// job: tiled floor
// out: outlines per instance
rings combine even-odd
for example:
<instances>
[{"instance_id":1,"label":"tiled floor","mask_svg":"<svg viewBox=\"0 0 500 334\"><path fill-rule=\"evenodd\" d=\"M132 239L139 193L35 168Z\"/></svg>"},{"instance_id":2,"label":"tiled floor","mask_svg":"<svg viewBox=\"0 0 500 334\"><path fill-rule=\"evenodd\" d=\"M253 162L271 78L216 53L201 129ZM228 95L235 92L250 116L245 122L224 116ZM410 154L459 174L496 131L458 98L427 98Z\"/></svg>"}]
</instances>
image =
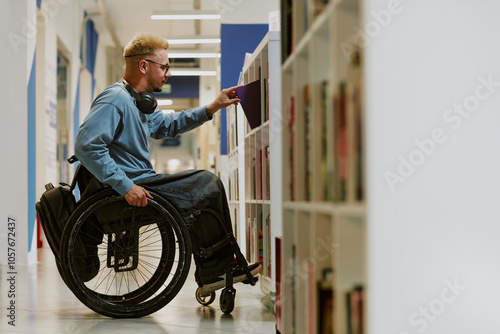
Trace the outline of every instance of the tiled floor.
<instances>
[{"instance_id":1,"label":"tiled floor","mask_svg":"<svg viewBox=\"0 0 500 334\"><path fill-rule=\"evenodd\" d=\"M0 300L0 333L34 333L53 334L106 333L134 334L153 333L183 334L202 333L275 333L275 318L273 313L268 310L268 297L261 292L260 283L255 286L240 284L235 285L237 290L235 308L231 314L225 316L219 308L218 299L210 306L200 306L194 296L197 285L194 280L192 267L188 280L172 302L159 311L147 317L136 319L112 319L95 313L79 302L65 285L59 275L51 251L43 247L39 252L39 265L17 267L15 298L10 298L8 294L10 287L8 280L7 267L1 267ZM8 307L11 300L16 302L15 327L8 324Z\"/></svg>"}]
</instances>

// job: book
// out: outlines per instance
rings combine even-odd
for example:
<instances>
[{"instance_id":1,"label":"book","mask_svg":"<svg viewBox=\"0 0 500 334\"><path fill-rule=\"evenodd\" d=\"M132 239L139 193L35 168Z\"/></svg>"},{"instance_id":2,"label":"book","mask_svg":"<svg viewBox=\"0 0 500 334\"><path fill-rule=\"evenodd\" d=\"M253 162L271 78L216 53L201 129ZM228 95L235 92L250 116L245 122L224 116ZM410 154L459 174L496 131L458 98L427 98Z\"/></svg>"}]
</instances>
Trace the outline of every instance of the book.
<instances>
[{"instance_id":1,"label":"book","mask_svg":"<svg viewBox=\"0 0 500 334\"><path fill-rule=\"evenodd\" d=\"M269 200L271 199L270 192L270 162L271 158L270 153L270 146L268 145L269 146L265 146L265 178L266 190L265 199Z\"/></svg>"},{"instance_id":2,"label":"book","mask_svg":"<svg viewBox=\"0 0 500 334\"><path fill-rule=\"evenodd\" d=\"M322 334L330 334L334 333L333 323L334 301L334 292L332 284L332 272L333 272L331 268L326 268L322 270L321 278L317 284L318 297L317 300L317 306L318 310L317 321L318 324L317 333Z\"/></svg>"},{"instance_id":3,"label":"book","mask_svg":"<svg viewBox=\"0 0 500 334\"><path fill-rule=\"evenodd\" d=\"M241 105L249 124L250 128L253 129L257 127L261 124L261 84L260 79L240 87L235 90L238 97L241 101Z\"/></svg>"},{"instance_id":4,"label":"book","mask_svg":"<svg viewBox=\"0 0 500 334\"><path fill-rule=\"evenodd\" d=\"M260 150L257 152L256 161L256 174L255 179L256 195L255 199L262 200L263 198L263 193L262 189L263 185L263 180L262 169L263 171L262 164L262 149L258 149Z\"/></svg>"},{"instance_id":5,"label":"book","mask_svg":"<svg viewBox=\"0 0 500 334\"><path fill-rule=\"evenodd\" d=\"M256 163L256 157L253 157L252 160L252 173L250 181L252 184L252 192L251 197L252 199L256 199L257 188L256 171L257 166Z\"/></svg>"},{"instance_id":6,"label":"book","mask_svg":"<svg viewBox=\"0 0 500 334\"><path fill-rule=\"evenodd\" d=\"M355 183L354 187L355 195L355 199L359 201L363 200L364 194L363 166L364 160L363 162L362 127L362 92L361 53L360 49L356 49L351 56L351 60L350 64L348 77L352 84L353 90L352 99L354 118L354 141L355 139L354 148L354 169Z\"/></svg>"},{"instance_id":7,"label":"book","mask_svg":"<svg viewBox=\"0 0 500 334\"><path fill-rule=\"evenodd\" d=\"M263 238L264 238L263 234L263 230L258 230L258 260L260 264L264 267L264 242Z\"/></svg>"},{"instance_id":8,"label":"book","mask_svg":"<svg viewBox=\"0 0 500 334\"><path fill-rule=\"evenodd\" d=\"M248 259L252 259L251 255L252 241L252 234L253 236L252 229L251 218L249 214L247 218L246 229L246 258Z\"/></svg>"},{"instance_id":9,"label":"book","mask_svg":"<svg viewBox=\"0 0 500 334\"><path fill-rule=\"evenodd\" d=\"M265 255L263 259L263 272L264 276L271 277L271 262L272 264L271 255L271 244L270 240L271 236L270 225L270 214L268 214L264 221L263 232L263 247L264 255Z\"/></svg>"},{"instance_id":10,"label":"book","mask_svg":"<svg viewBox=\"0 0 500 334\"><path fill-rule=\"evenodd\" d=\"M281 55L282 59L282 64L286 60L291 53L293 48L293 28L292 24L293 2L292 0L281 0L281 25L282 39L281 43L282 47Z\"/></svg>"},{"instance_id":11,"label":"book","mask_svg":"<svg viewBox=\"0 0 500 334\"><path fill-rule=\"evenodd\" d=\"M347 190L348 168L348 144L347 121L346 98L346 82L343 81L339 83L335 101L334 133L335 133L334 152L334 156L337 157L335 172L336 170L335 182L336 186L335 197L335 201L343 201L347 200Z\"/></svg>"},{"instance_id":12,"label":"book","mask_svg":"<svg viewBox=\"0 0 500 334\"><path fill-rule=\"evenodd\" d=\"M295 200L295 182L294 184L296 166L295 165L295 133L296 129L295 120L295 101L294 96L292 96L290 105L289 136L289 144L290 142L289 151L289 156L290 176L290 180L289 184L290 190L290 198L292 201Z\"/></svg>"},{"instance_id":13,"label":"book","mask_svg":"<svg viewBox=\"0 0 500 334\"><path fill-rule=\"evenodd\" d=\"M308 296L307 297L308 308L307 306L308 328L308 334L316 334L315 328L316 318L316 310L315 299L317 284L315 277L315 267L312 261L308 261L307 264L308 287L307 292Z\"/></svg>"},{"instance_id":14,"label":"book","mask_svg":"<svg viewBox=\"0 0 500 334\"><path fill-rule=\"evenodd\" d=\"M363 320L364 314L363 310L364 306L364 291L363 286L357 285L351 290L346 293L346 303L347 325L347 334L364 334L364 325Z\"/></svg>"},{"instance_id":15,"label":"book","mask_svg":"<svg viewBox=\"0 0 500 334\"><path fill-rule=\"evenodd\" d=\"M259 244L258 246L259 240L259 234L257 222L257 219L258 218L254 217L252 225L252 255L253 262L260 262L259 259Z\"/></svg>"},{"instance_id":16,"label":"book","mask_svg":"<svg viewBox=\"0 0 500 334\"><path fill-rule=\"evenodd\" d=\"M333 200L332 190L333 188L333 181L332 177L333 169L333 163L328 160L328 145L330 141L333 141L332 130L329 126L331 123L332 113L333 113L330 93L329 92L329 85L328 81L324 81L319 85L318 89L320 96L321 105L320 110L320 170L323 188L321 191L321 200Z\"/></svg>"},{"instance_id":17,"label":"book","mask_svg":"<svg viewBox=\"0 0 500 334\"><path fill-rule=\"evenodd\" d=\"M274 259L276 266L275 265L276 274L276 293L275 308L276 328L277 332L281 333L283 328L282 327L282 302L283 298L282 291L282 267L281 269L282 260L281 256L282 252L282 237L275 237L275 259Z\"/></svg>"},{"instance_id":18,"label":"book","mask_svg":"<svg viewBox=\"0 0 500 334\"><path fill-rule=\"evenodd\" d=\"M267 63L267 68L266 93L266 99L265 97L266 105L267 115L266 120L269 120L270 114L270 101L269 103L270 97L269 93L270 95L269 84L270 83L269 76L269 60Z\"/></svg>"},{"instance_id":19,"label":"book","mask_svg":"<svg viewBox=\"0 0 500 334\"><path fill-rule=\"evenodd\" d=\"M311 120L312 116L311 103L311 94L309 85L305 85L303 89L304 113L304 135L305 143L304 141L305 169L305 178L304 182L305 186L305 200L307 201L311 200L312 176L312 166L313 162L312 149L312 124Z\"/></svg>"},{"instance_id":20,"label":"book","mask_svg":"<svg viewBox=\"0 0 500 334\"><path fill-rule=\"evenodd\" d=\"M236 208L234 208L234 216L233 220L234 228L234 236L236 240L238 239L238 235L239 231L238 230L239 223L238 209Z\"/></svg>"}]
</instances>

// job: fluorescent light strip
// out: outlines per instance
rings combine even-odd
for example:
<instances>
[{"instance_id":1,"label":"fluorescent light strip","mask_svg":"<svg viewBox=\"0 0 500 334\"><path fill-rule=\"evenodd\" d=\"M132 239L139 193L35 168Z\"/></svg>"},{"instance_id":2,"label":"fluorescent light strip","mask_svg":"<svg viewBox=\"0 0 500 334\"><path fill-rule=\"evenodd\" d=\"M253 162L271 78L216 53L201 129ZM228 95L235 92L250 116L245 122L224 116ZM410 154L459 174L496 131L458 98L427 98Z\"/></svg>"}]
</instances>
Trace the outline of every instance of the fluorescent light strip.
<instances>
[{"instance_id":1,"label":"fluorescent light strip","mask_svg":"<svg viewBox=\"0 0 500 334\"><path fill-rule=\"evenodd\" d=\"M210 39L209 38L205 39L167 39L170 45L190 44L220 44L222 39L218 38L214 38Z\"/></svg>"},{"instance_id":2,"label":"fluorescent light strip","mask_svg":"<svg viewBox=\"0 0 500 334\"><path fill-rule=\"evenodd\" d=\"M188 71L174 70L169 71L171 72L172 76L215 76L217 75L217 71Z\"/></svg>"},{"instance_id":3,"label":"fluorescent light strip","mask_svg":"<svg viewBox=\"0 0 500 334\"><path fill-rule=\"evenodd\" d=\"M185 14L187 15L181 14L174 14L170 15L151 15L151 19L154 20L208 20L216 20L221 19L221 15L217 14Z\"/></svg>"},{"instance_id":4,"label":"fluorescent light strip","mask_svg":"<svg viewBox=\"0 0 500 334\"><path fill-rule=\"evenodd\" d=\"M157 102L158 106L169 106L173 104L173 101L168 99L158 99Z\"/></svg>"},{"instance_id":5,"label":"fluorescent light strip","mask_svg":"<svg viewBox=\"0 0 500 334\"><path fill-rule=\"evenodd\" d=\"M222 54L218 53L179 53L173 52L168 54L169 58L220 58Z\"/></svg>"}]
</instances>

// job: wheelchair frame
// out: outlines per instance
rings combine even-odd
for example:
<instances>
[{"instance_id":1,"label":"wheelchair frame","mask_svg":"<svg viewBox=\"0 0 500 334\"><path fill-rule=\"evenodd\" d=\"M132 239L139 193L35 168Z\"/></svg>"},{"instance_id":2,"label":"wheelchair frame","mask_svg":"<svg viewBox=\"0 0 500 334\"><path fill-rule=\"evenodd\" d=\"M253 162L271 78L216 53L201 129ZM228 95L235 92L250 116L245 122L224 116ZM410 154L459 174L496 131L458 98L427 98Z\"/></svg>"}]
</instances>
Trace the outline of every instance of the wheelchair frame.
<instances>
[{"instance_id":1,"label":"wheelchair frame","mask_svg":"<svg viewBox=\"0 0 500 334\"><path fill-rule=\"evenodd\" d=\"M246 275L246 283L254 285L258 279L252 276L232 232L225 223L221 215L210 209L203 210L215 215L225 234L223 239L210 247L192 250L192 236L186 223L191 219L196 219L197 212L187 219L182 217L176 208L164 195L157 192L146 184L140 184L153 194L154 200L148 199L147 207L135 207L128 205L125 199L109 187L102 185L80 163L74 176L73 185L77 180L82 196L63 230L60 246L60 261L56 264L65 283L80 301L95 312L111 317L118 318L142 317L157 311L169 303L181 289L189 273L192 251L204 259L230 244L236 259L225 268L225 285L216 289L197 288L196 299L201 305L209 305L215 300L215 290L223 288L220 298L220 308L226 314L231 313L234 308L235 290L233 284L233 272L242 268ZM155 246L146 252L143 247L154 242ZM67 160L73 164L77 159L73 157ZM98 231L94 237L89 231ZM144 261L153 259L152 263Z\"/></svg>"}]
</instances>

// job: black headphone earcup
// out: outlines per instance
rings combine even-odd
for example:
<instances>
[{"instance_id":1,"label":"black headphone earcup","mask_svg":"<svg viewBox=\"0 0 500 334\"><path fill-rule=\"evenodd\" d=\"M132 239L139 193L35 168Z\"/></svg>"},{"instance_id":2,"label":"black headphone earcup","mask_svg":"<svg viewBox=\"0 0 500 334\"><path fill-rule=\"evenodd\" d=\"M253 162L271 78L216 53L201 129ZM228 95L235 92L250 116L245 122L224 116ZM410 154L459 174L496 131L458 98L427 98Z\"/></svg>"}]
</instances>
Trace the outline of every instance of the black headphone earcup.
<instances>
[{"instance_id":1,"label":"black headphone earcup","mask_svg":"<svg viewBox=\"0 0 500 334\"><path fill-rule=\"evenodd\" d=\"M146 114L150 114L154 112L155 111L157 106L157 102L155 98L150 93L144 92L142 92L138 95L140 95L140 100L137 101L137 108L142 112Z\"/></svg>"},{"instance_id":2,"label":"black headphone earcup","mask_svg":"<svg viewBox=\"0 0 500 334\"><path fill-rule=\"evenodd\" d=\"M126 89L136 101L136 106L142 113L149 114L153 113L156 109L157 105L157 102L155 98L150 93L146 92L141 92L139 95L128 83L124 83Z\"/></svg>"}]
</instances>

